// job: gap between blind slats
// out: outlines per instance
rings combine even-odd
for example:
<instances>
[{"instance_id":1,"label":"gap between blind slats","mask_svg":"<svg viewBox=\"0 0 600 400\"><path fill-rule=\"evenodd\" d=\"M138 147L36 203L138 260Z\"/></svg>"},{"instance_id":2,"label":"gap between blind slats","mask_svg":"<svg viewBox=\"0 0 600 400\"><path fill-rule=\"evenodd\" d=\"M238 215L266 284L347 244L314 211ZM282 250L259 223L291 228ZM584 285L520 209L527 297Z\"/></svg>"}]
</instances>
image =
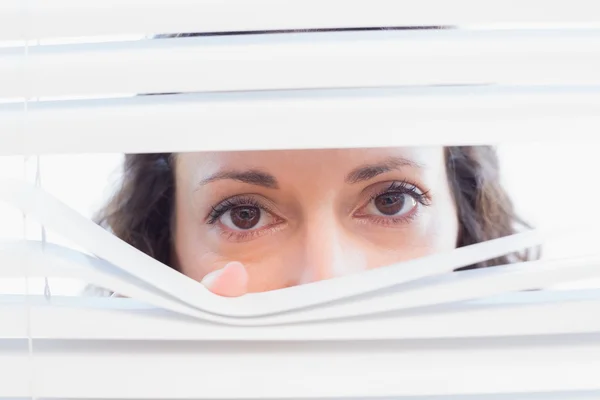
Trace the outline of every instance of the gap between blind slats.
<instances>
[{"instance_id":1,"label":"gap between blind slats","mask_svg":"<svg viewBox=\"0 0 600 400\"><path fill-rule=\"evenodd\" d=\"M212 343L133 341L36 341L36 353L32 361L36 393L39 397L68 398L200 399L289 398L293 392L294 398L357 398L373 396L461 395L503 393L600 390L597 373L600 368L600 342L597 336L583 336L544 338L502 338L465 341L441 341L304 343L300 342L274 343ZM12 380L27 361L11 358L12 364L6 362L7 352L0 354L0 371L4 379ZM12 395L27 396L27 392L16 392L13 386ZM0 389L0 396L5 396L4 385Z\"/></svg>"},{"instance_id":2,"label":"gap between blind slats","mask_svg":"<svg viewBox=\"0 0 600 400\"><path fill-rule=\"evenodd\" d=\"M40 38L190 32L213 32L300 29L393 26L420 26L537 23L600 23L600 17L595 0L548 1L544 0L496 0L482 2L478 0L421 0L417 2L406 0L226 0L219 1L201 0L100 0L93 1L65 0L41 1L4 0L0 6L0 40L18 40L23 38L27 31L29 38L35 40ZM25 4L29 5L28 14L24 13Z\"/></svg>"},{"instance_id":3,"label":"gap between blind slats","mask_svg":"<svg viewBox=\"0 0 600 400\"><path fill-rule=\"evenodd\" d=\"M529 85L562 84L600 84L600 30L516 30L512 31L408 31L320 33L187 38L70 45L36 46L29 48L27 57L20 47L0 50L0 98L101 96L124 94L285 89L407 85L494 84Z\"/></svg>"},{"instance_id":4,"label":"gap between blind slats","mask_svg":"<svg viewBox=\"0 0 600 400\"><path fill-rule=\"evenodd\" d=\"M488 337L551 336L562 334L600 334L600 320L588 316L600 314L600 302L598 291L584 293L554 293L540 294L546 301L536 301L536 293L530 294L526 292L506 295L484 301L473 301L401 312L388 313L360 318L322 322L317 324L300 324L269 327L235 327L213 324L184 317L153 308L133 300L109 299L56 299L50 304L44 304L44 299L33 299L31 311L31 334L34 339L75 340L97 340L240 341L273 342L288 341L354 341L468 338ZM27 337L24 304L15 302L11 304L0 304L0 318L11 323L0 325L0 339L23 339Z\"/></svg>"},{"instance_id":5,"label":"gap between blind slats","mask_svg":"<svg viewBox=\"0 0 600 400\"><path fill-rule=\"evenodd\" d=\"M428 145L467 145L548 141L577 140L594 141L600 128L600 87L529 88L525 87L464 87L415 89L405 88L207 94L139 97L119 99L30 103L28 111L26 131L22 131L23 110L21 104L0 106L0 155L28 154L125 152L129 153L233 150L318 148L347 148Z\"/></svg>"}]
</instances>

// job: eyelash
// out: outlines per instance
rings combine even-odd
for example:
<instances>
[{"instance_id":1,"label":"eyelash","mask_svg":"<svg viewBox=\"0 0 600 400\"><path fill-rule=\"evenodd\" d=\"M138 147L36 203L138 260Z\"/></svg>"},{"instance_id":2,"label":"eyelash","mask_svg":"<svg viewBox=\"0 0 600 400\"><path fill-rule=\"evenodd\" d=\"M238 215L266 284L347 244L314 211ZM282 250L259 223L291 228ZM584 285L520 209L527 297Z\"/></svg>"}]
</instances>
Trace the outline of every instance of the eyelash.
<instances>
[{"instance_id":1,"label":"eyelash","mask_svg":"<svg viewBox=\"0 0 600 400\"><path fill-rule=\"evenodd\" d=\"M210 212L208 216L207 223L212 225L216 223L220 217L228 211L235 207L240 206L251 206L256 207L267 212L272 212L269 208L265 206L252 197L239 196L237 197L229 198L212 207Z\"/></svg>"},{"instance_id":2,"label":"eyelash","mask_svg":"<svg viewBox=\"0 0 600 400\"><path fill-rule=\"evenodd\" d=\"M418 202L422 205L427 206L430 204L429 191L421 192L417 186L407 181L394 181L389 186L374 194L370 197L369 202L384 194L392 193L396 193L407 194L414 198Z\"/></svg>"},{"instance_id":3,"label":"eyelash","mask_svg":"<svg viewBox=\"0 0 600 400\"><path fill-rule=\"evenodd\" d=\"M431 202L429 191L422 191L414 184L407 181L393 181L390 185L371 195L366 205L369 204L381 195L395 193L410 195L415 201L423 206L429 206ZM397 217L367 216L361 217L370 220L381 225L391 225L407 223L414 219L418 215L414 213L410 215Z\"/></svg>"}]
</instances>

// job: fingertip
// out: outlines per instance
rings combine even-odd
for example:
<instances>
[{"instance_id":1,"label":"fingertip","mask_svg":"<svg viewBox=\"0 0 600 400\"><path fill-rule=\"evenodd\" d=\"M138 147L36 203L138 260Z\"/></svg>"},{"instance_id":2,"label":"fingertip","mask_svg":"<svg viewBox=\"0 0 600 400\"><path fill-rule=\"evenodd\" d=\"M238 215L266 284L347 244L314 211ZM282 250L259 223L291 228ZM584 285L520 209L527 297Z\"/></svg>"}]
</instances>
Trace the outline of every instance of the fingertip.
<instances>
[{"instance_id":1,"label":"fingertip","mask_svg":"<svg viewBox=\"0 0 600 400\"><path fill-rule=\"evenodd\" d=\"M212 272L206 275L202 282L211 292L218 295L228 297L236 297L241 296L247 293L248 275L247 271L243 264L239 262L230 262L221 269Z\"/></svg>"}]
</instances>

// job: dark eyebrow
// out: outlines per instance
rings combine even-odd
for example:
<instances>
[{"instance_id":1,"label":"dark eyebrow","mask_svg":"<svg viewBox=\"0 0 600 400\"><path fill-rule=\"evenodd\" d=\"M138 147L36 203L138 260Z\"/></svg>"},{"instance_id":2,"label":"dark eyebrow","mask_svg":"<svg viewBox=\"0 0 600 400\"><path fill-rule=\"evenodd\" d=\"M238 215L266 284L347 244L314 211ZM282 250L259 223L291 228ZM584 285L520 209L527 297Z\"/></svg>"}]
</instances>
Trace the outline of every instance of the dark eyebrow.
<instances>
[{"instance_id":1,"label":"dark eyebrow","mask_svg":"<svg viewBox=\"0 0 600 400\"><path fill-rule=\"evenodd\" d=\"M363 165L350 172L346 177L345 182L353 184L369 180L381 174L394 170L399 170L406 167L421 169L424 167L420 164L408 159L400 157L391 157L379 163Z\"/></svg>"},{"instance_id":2,"label":"dark eyebrow","mask_svg":"<svg viewBox=\"0 0 600 400\"><path fill-rule=\"evenodd\" d=\"M201 181L199 185L204 185L219 180L230 179L254 185L262 186L267 188L278 189L279 187L276 178L272 175L262 171L256 170L239 171L231 170L229 171L221 171Z\"/></svg>"}]
</instances>

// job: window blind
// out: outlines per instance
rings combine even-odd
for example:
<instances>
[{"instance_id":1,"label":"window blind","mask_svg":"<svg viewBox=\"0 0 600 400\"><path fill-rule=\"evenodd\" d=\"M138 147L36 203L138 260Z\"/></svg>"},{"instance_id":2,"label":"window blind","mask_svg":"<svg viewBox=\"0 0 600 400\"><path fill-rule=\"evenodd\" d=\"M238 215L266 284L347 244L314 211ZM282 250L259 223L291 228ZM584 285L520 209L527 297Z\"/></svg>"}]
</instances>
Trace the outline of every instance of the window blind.
<instances>
[{"instance_id":1,"label":"window blind","mask_svg":"<svg viewBox=\"0 0 600 400\"><path fill-rule=\"evenodd\" d=\"M109 99L36 102L27 106L27 130L23 132L23 112L20 104L4 105L0 111L0 124L2 143L0 154L9 155L28 153L126 152L197 151L248 149L352 148L403 145L472 145L503 142L572 141L597 142L594 134L599 126L600 90L594 87L478 87L327 89L303 91L289 91L194 94L171 96L152 96ZM365 135L375 124L398 127L399 131L412 133L407 135ZM321 135L321 131L344 132L344 135ZM81 132L85 132L86 141L81 140ZM170 131L168 137L163 134L166 128Z\"/></svg>"},{"instance_id":2,"label":"window blind","mask_svg":"<svg viewBox=\"0 0 600 400\"><path fill-rule=\"evenodd\" d=\"M595 29L519 30L465 30L401 30L265 34L204 37L183 37L157 40L153 39L119 42L33 46L24 54L21 47L0 50L2 64L0 98L111 95L125 93L165 93L195 91L224 91L415 85L457 84L504 85L584 85L600 84L597 74L600 48L600 31Z\"/></svg>"},{"instance_id":3,"label":"window blind","mask_svg":"<svg viewBox=\"0 0 600 400\"><path fill-rule=\"evenodd\" d=\"M71 0L4 0L0 10L0 78L0 156L120 152L124 153L487 144L577 140L596 145L600 118L600 19L595 2L429 0L412 3L404 1L151 1L128 0L87 3ZM21 240L0 242L0 278L78 277L131 298L90 298L26 295L0 295L0 398L121 399L391 398L410 399L588 399L600 397L599 290L546 291L530 289L599 276L600 255L594 251L568 259L544 260L448 274L457 267L537 245L559 245L565 237L598 235L591 220L566 232L533 231L355 276L227 300L210 294L203 287L121 242L40 188L19 182L2 182L0 201L86 249L88 255L42 241ZM155 39L156 34L198 32L205 36Z\"/></svg>"},{"instance_id":4,"label":"window blind","mask_svg":"<svg viewBox=\"0 0 600 400\"><path fill-rule=\"evenodd\" d=\"M483 4L475 0L456 0L451 3L441 0L425 0L417 3L408 1L377 0L367 3L357 0L295 1L257 0L250 2L239 0L214 1L208 0L175 0L171 1L113 0L90 3L82 3L75 0L57 0L50 2L35 0L4 0L0 15L0 40L12 40L82 36L195 32L225 32L298 29L355 28L390 26L425 26L515 24L594 24L600 22L595 4L586 0L547 3L541 0L509 1L489 1Z\"/></svg>"}]
</instances>

